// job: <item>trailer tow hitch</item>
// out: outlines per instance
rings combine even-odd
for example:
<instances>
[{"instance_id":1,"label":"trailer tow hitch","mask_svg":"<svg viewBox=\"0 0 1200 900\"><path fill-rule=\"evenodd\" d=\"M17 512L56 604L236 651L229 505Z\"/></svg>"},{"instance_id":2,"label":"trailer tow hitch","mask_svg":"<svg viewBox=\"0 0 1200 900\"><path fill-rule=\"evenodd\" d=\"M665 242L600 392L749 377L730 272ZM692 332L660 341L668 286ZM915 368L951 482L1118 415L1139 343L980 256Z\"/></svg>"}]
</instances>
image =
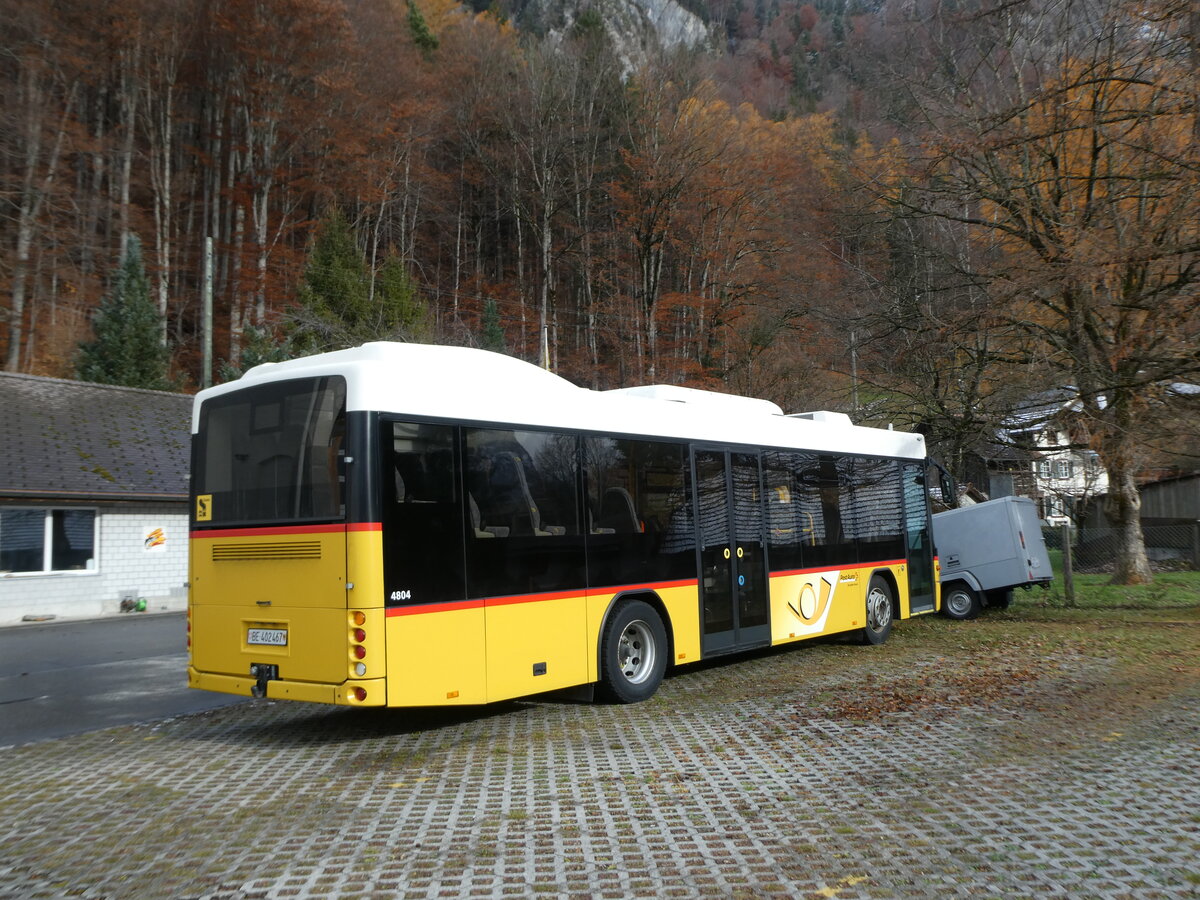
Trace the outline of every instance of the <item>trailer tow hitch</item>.
<instances>
[{"instance_id":1,"label":"trailer tow hitch","mask_svg":"<svg viewBox=\"0 0 1200 900\"><path fill-rule=\"evenodd\" d=\"M251 689L252 696L256 698L265 698L267 693L267 683L272 680L279 680L278 666L273 664L251 664L250 669L250 675L256 678L256 683Z\"/></svg>"}]
</instances>

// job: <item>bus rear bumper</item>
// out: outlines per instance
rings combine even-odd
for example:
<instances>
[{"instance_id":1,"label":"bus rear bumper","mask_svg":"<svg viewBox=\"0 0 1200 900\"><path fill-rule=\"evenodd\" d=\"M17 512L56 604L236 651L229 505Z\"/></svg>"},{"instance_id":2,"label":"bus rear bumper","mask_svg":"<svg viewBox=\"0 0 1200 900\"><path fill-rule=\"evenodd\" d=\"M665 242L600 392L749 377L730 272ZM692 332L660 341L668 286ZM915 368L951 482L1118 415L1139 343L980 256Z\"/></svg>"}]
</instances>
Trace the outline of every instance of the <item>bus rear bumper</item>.
<instances>
[{"instance_id":1,"label":"bus rear bumper","mask_svg":"<svg viewBox=\"0 0 1200 900\"><path fill-rule=\"evenodd\" d=\"M386 706L386 678L349 681L339 684L330 684L277 680L266 681L266 699L283 699L351 706ZM188 666L188 687L248 697L253 697L257 681L254 677L223 675L199 671L194 666Z\"/></svg>"}]
</instances>

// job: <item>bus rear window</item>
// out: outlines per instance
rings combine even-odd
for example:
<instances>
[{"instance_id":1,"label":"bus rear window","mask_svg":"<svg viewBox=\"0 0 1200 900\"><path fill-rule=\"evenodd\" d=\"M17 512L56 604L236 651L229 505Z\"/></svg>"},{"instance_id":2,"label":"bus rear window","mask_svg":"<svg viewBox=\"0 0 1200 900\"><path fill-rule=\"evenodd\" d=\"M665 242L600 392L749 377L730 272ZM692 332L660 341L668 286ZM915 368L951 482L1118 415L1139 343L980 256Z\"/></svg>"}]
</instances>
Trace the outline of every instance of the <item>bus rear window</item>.
<instances>
[{"instance_id":1,"label":"bus rear window","mask_svg":"<svg viewBox=\"0 0 1200 900\"><path fill-rule=\"evenodd\" d=\"M340 376L279 382L230 393L205 401L201 411L193 485L206 517L197 524L215 526L276 524L303 521L330 521L344 518L344 490L345 381Z\"/></svg>"}]
</instances>

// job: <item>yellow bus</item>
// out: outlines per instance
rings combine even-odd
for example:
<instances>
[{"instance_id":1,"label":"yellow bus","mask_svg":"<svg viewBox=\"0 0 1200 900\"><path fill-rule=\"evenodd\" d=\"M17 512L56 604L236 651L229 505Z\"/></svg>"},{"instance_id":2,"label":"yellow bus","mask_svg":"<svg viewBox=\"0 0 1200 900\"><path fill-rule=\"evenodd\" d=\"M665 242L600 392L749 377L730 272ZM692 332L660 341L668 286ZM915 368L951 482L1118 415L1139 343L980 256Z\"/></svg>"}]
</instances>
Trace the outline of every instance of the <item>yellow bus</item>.
<instances>
[{"instance_id":1,"label":"yellow bus","mask_svg":"<svg viewBox=\"0 0 1200 900\"><path fill-rule=\"evenodd\" d=\"M939 603L925 479L926 453L921 435L854 426L845 415L825 412L788 415L769 402L667 385L592 392L515 358L476 349L374 342L357 348L254 368L239 380L198 393L194 407L188 626L189 686L241 695L362 706L480 704L574 687L623 703L644 700L655 692L667 670L721 654L856 631L865 643L882 643L897 619L935 611Z\"/></svg>"}]
</instances>

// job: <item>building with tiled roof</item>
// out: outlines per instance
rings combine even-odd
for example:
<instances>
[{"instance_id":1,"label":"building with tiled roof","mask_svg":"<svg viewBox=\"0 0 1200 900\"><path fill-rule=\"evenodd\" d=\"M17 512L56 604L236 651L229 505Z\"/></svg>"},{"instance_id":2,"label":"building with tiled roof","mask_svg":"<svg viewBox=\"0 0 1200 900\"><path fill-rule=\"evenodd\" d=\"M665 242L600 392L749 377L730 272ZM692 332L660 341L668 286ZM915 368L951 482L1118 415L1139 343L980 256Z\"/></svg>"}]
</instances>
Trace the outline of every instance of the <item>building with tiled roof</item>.
<instances>
[{"instance_id":1,"label":"building with tiled roof","mask_svg":"<svg viewBox=\"0 0 1200 900\"><path fill-rule=\"evenodd\" d=\"M182 602L185 595L189 442L191 396L23 375L0 373L0 624L48 616L91 616L118 609L122 598L146 598L150 606Z\"/></svg>"}]
</instances>

